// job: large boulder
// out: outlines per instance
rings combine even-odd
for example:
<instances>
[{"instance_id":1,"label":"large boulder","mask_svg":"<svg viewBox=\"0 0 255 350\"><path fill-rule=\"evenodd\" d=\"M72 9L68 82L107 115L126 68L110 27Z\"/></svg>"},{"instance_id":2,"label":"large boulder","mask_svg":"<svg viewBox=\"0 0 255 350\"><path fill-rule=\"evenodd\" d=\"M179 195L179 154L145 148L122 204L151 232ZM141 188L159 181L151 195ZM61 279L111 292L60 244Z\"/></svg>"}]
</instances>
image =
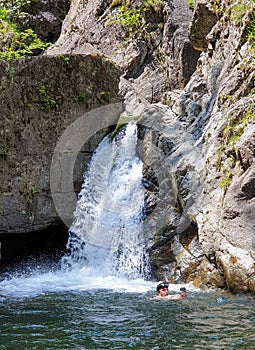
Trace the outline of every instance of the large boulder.
<instances>
[{"instance_id":1,"label":"large boulder","mask_svg":"<svg viewBox=\"0 0 255 350\"><path fill-rule=\"evenodd\" d=\"M1 83L0 94L1 106L0 113L1 135L0 170L1 186L0 209L0 234L40 231L60 222L60 218L55 208L50 188L50 169L53 153L60 137L71 124L90 110L103 105L119 101L118 92L118 87L120 72L117 66L104 56L96 54L92 55L66 55L51 57L43 56L17 60L11 64L1 61ZM73 177L74 186L78 192L84 169L90 156L103 134L94 137L83 151L80 164L76 167ZM84 142L88 140L84 135Z\"/></svg>"}]
</instances>

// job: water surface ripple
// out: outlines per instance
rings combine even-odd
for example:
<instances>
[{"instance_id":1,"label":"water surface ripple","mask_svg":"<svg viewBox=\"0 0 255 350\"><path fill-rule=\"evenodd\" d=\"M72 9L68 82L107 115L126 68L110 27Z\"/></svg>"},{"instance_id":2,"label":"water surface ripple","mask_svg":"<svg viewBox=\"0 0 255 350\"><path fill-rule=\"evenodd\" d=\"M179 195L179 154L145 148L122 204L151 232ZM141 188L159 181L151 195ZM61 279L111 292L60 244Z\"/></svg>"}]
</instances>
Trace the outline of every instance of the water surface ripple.
<instances>
[{"instance_id":1,"label":"water surface ripple","mask_svg":"<svg viewBox=\"0 0 255 350\"><path fill-rule=\"evenodd\" d=\"M152 299L154 290L143 293L124 292L109 290L91 290L85 291L50 293L28 298L2 297L0 302L1 310L1 322L0 349L62 349L139 349L143 350L170 349L190 350L201 349L216 349L225 350L240 349L251 350L255 348L255 303L254 298L246 296L221 295L215 292L208 293L196 292L190 292L187 300L162 300Z\"/></svg>"}]
</instances>

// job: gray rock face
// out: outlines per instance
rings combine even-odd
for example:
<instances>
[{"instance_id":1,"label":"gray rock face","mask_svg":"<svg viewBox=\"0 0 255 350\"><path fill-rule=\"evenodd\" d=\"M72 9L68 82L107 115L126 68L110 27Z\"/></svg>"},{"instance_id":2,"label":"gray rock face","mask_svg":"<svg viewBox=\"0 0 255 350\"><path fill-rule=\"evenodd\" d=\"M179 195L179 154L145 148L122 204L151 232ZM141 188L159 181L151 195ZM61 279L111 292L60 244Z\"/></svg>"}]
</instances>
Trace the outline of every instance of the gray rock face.
<instances>
[{"instance_id":1,"label":"gray rock face","mask_svg":"<svg viewBox=\"0 0 255 350\"><path fill-rule=\"evenodd\" d=\"M70 0L39 0L33 1L28 5L23 7L23 14L18 21L18 24L23 30L31 27L42 41L54 43L58 38L60 34L63 20L68 12L70 7Z\"/></svg>"},{"instance_id":2,"label":"gray rock face","mask_svg":"<svg viewBox=\"0 0 255 350\"><path fill-rule=\"evenodd\" d=\"M205 175L203 182L203 188L196 206L193 217L196 224L199 243L205 258L197 269L197 274L193 282L199 286L206 285L226 286L232 290L254 290L255 277L254 264L254 219L255 209L253 183L254 175L254 84L251 84L251 76L255 73L252 64L252 55L248 44L242 38L245 25L240 28L230 27L222 19L212 30L209 36L216 38L213 46L209 46L209 50L201 54L196 71L185 88L179 95L175 92L170 92L165 95L165 101L176 113L180 113L188 131L203 147L203 164ZM201 0L202 7L198 5L197 12L205 5ZM203 18L199 12L194 18ZM175 263L171 268L177 268ZM194 168L198 167L195 161ZM184 204L186 196L184 192Z\"/></svg>"},{"instance_id":3,"label":"gray rock face","mask_svg":"<svg viewBox=\"0 0 255 350\"><path fill-rule=\"evenodd\" d=\"M145 22L136 28L134 34L130 36L128 25L122 25L118 23L110 24L118 18L119 6L122 2L96 0L85 3L80 0L76 0L72 2L70 11L63 24L63 29L60 37L56 44L47 51L49 55L68 53L90 53L99 52L109 56L118 64L136 92L150 102L159 101L163 93L173 87L177 88L185 85L194 71L199 54L191 45L188 36L188 27L193 13L182 0L174 0L159 8L147 7ZM142 2L132 1L132 9L139 8Z\"/></svg>"},{"instance_id":4,"label":"gray rock face","mask_svg":"<svg viewBox=\"0 0 255 350\"><path fill-rule=\"evenodd\" d=\"M69 55L50 57L44 56L14 61L11 65L1 62L1 84L0 93L1 107L0 111L1 137L0 168L1 187L0 208L0 233L7 233L28 232L41 230L59 222L59 216L55 209L50 188L50 169L53 153L59 138L72 122L85 115L91 109L101 106L106 103L118 101L118 87L120 71L111 61L100 55ZM77 156L81 162L76 167L73 180L76 191L78 191L88 159L102 136L95 133L94 138L90 140L85 149L81 147L80 152ZM67 171L63 170L62 177L67 176ZM107 102L102 98L107 96ZM110 130L103 130L104 133Z\"/></svg>"},{"instance_id":5,"label":"gray rock face","mask_svg":"<svg viewBox=\"0 0 255 350\"><path fill-rule=\"evenodd\" d=\"M254 179L254 85L251 80L254 73L251 47L242 39L246 21L241 28L229 27L224 18L215 24L215 15L208 26L207 20L209 15L204 18L205 2L201 0L194 15L191 29L191 33L199 32L197 18L201 21L200 26L205 25L204 33L197 41L197 47L205 51L199 58L196 71L183 90L176 90L165 93L162 100L170 109L157 105L150 107L145 104L145 111L140 113L141 124L149 130L145 131L143 157L145 164L145 173L148 177L147 182L151 181L157 190L154 194L155 198L147 201L153 206L147 219L148 231L154 233L150 243L151 261L157 279L166 279L172 282L185 282L193 280L194 284L202 288L207 286L226 287L234 291L254 291L255 276L254 267L254 216L255 212L253 183ZM134 106L134 110L138 110L137 101L133 97L126 100ZM229 4L224 4L226 12Z\"/></svg>"}]
</instances>

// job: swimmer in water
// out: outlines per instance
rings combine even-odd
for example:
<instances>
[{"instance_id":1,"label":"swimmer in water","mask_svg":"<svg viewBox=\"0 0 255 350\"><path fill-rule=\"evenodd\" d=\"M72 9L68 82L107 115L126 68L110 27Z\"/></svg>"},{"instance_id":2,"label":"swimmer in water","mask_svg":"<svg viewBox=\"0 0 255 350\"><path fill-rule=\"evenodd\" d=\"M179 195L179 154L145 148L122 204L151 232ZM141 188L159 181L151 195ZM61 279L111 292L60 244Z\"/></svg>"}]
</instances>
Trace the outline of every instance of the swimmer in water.
<instances>
[{"instance_id":1,"label":"swimmer in water","mask_svg":"<svg viewBox=\"0 0 255 350\"><path fill-rule=\"evenodd\" d=\"M185 287L180 288L181 293L180 294L178 293L171 295L170 296L168 288L169 286L168 282L161 282L157 287L157 296L161 298L171 299L173 300L182 299L187 297L187 292Z\"/></svg>"}]
</instances>

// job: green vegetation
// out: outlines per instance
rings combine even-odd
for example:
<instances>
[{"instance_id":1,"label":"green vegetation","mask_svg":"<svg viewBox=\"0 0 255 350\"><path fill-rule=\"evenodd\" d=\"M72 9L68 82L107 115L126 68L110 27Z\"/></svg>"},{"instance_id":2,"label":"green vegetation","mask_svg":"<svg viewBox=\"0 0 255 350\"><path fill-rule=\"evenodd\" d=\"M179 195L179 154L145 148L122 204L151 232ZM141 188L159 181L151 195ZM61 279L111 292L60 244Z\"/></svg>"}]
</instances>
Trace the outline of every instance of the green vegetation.
<instances>
[{"instance_id":1,"label":"green vegetation","mask_svg":"<svg viewBox=\"0 0 255 350\"><path fill-rule=\"evenodd\" d=\"M15 58L20 58L31 55L36 55L40 53L47 48L51 44L42 42L37 36L33 30L29 28L24 30L20 30L15 22L24 12L21 11L25 6L29 6L32 1L25 0L13 1L0 1L0 58L8 61Z\"/></svg>"},{"instance_id":2,"label":"green vegetation","mask_svg":"<svg viewBox=\"0 0 255 350\"><path fill-rule=\"evenodd\" d=\"M210 2L211 6L215 13L218 13L220 11L221 5L221 0L211 0Z\"/></svg>"},{"instance_id":3,"label":"green vegetation","mask_svg":"<svg viewBox=\"0 0 255 350\"><path fill-rule=\"evenodd\" d=\"M249 107L251 108L242 116L238 115L233 115L227 118L228 120L227 126L222 130L221 137L222 135L224 141L224 145L228 146L235 143L239 141L247 124L252 121L255 121L255 117L253 109L253 107Z\"/></svg>"},{"instance_id":4,"label":"green vegetation","mask_svg":"<svg viewBox=\"0 0 255 350\"><path fill-rule=\"evenodd\" d=\"M239 4L235 4L231 9L230 19L236 24L240 23L242 19L246 12L247 8L243 3L237 3Z\"/></svg>"},{"instance_id":5,"label":"green vegetation","mask_svg":"<svg viewBox=\"0 0 255 350\"><path fill-rule=\"evenodd\" d=\"M56 106L57 103L56 98L51 95L48 91L47 87L40 82L38 84L38 90L41 107L42 110L44 111L48 111Z\"/></svg>"},{"instance_id":6,"label":"green vegetation","mask_svg":"<svg viewBox=\"0 0 255 350\"><path fill-rule=\"evenodd\" d=\"M250 19L250 20L246 28L245 39L250 42L253 47L255 47L255 10L251 12Z\"/></svg>"},{"instance_id":7,"label":"green vegetation","mask_svg":"<svg viewBox=\"0 0 255 350\"><path fill-rule=\"evenodd\" d=\"M130 118L126 117L122 115L119 120L115 128L112 132L111 134L111 138L114 139L114 138L118 132L130 122Z\"/></svg>"},{"instance_id":8,"label":"green vegetation","mask_svg":"<svg viewBox=\"0 0 255 350\"><path fill-rule=\"evenodd\" d=\"M31 206L33 202L33 200L35 196L35 195L39 193L39 190L36 189L35 186L31 186L31 187L28 185L26 185L26 188L24 193L26 196L26 201L29 207L30 206Z\"/></svg>"},{"instance_id":9,"label":"green vegetation","mask_svg":"<svg viewBox=\"0 0 255 350\"><path fill-rule=\"evenodd\" d=\"M156 12L160 11L163 7L165 0L144 0L142 6L136 7L131 6L130 2L126 1L121 1L115 2L111 7L115 6L119 6L118 12L115 16L111 16L108 22L109 25L117 24L118 23L122 25L126 32L126 38L129 39L133 37L134 35L142 37L146 36L147 30L147 26L146 17L148 13L152 12Z\"/></svg>"},{"instance_id":10,"label":"green vegetation","mask_svg":"<svg viewBox=\"0 0 255 350\"><path fill-rule=\"evenodd\" d=\"M63 54L59 56L63 59L63 61L68 64L69 64L70 58L69 56L66 56Z\"/></svg>"},{"instance_id":11,"label":"green vegetation","mask_svg":"<svg viewBox=\"0 0 255 350\"><path fill-rule=\"evenodd\" d=\"M254 0L241 0L237 2L230 6L227 12L229 14L231 22L236 26L239 26L245 24L246 28L244 34L244 38L243 36L244 41L248 41L254 44L255 40L255 4Z\"/></svg>"},{"instance_id":12,"label":"green vegetation","mask_svg":"<svg viewBox=\"0 0 255 350\"><path fill-rule=\"evenodd\" d=\"M227 190L231 183L233 175L231 171L230 171L225 168L223 170L224 177L221 182L220 184L220 188L222 188L224 192L225 194Z\"/></svg>"},{"instance_id":13,"label":"green vegetation","mask_svg":"<svg viewBox=\"0 0 255 350\"><path fill-rule=\"evenodd\" d=\"M10 152L8 148L4 147L0 147L0 157L6 157L10 155Z\"/></svg>"},{"instance_id":14,"label":"green vegetation","mask_svg":"<svg viewBox=\"0 0 255 350\"><path fill-rule=\"evenodd\" d=\"M100 104L102 104L109 103L110 101L109 93L105 91L100 91L97 96L97 98Z\"/></svg>"},{"instance_id":15,"label":"green vegetation","mask_svg":"<svg viewBox=\"0 0 255 350\"><path fill-rule=\"evenodd\" d=\"M244 131L248 124L255 121L255 115L254 108L255 107L251 106L248 111L241 115L232 115L227 118L227 124L222 131L220 136L223 138L223 142L220 148L216 162L217 169L223 173L223 178L219 186L226 192L228 188L231 183L233 175L234 175L233 171L237 163L242 171L242 163L239 150L236 145L242 136Z\"/></svg>"},{"instance_id":16,"label":"green vegetation","mask_svg":"<svg viewBox=\"0 0 255 350\"><path fill-rule=\"evenodd\" d=\"M31 208L35 198L36 194L40 193L40 191L33 185L31 185L27 183L24 186L23 190L20 191L20 192L25 198L28 208L29 211L32 218L32 215Z\"/></svg>"},{"instance_id":17,"label":"green vegetation","mask_svg":"<svg viewBox=\"0 0 255 350\"><path fill-rule=\"evenodd\" d=\"M124 27L128 29L129 35L131 36L136 33L145 22L144 17L144 13L143 15L144 9L142 8L135 9L131 8L129 9L124 6L119 7L119 11L118 18L114 21L113 19L112 23L115 23L120 22Z\"/></svg>"},{"instance_id":18,"label":"green vegetation","mask_svg":"<svg viewBox=\"0 0 255 350\"><path fill-rule=\"evenodd\" d=\"M77 103L85 103L87 101L87 97L85 93L83 92L77 92L73 97L73 101Z\"/></svg>"},{"instance_id":19,"label":"green vegetation","mask_svg":"<svg viewBox=\"0 0 255 350\"><path fill-rule=\"evenodd\" d=\"M4 0L0 1L0 7L6 9L8 13L8 17L13 21L19 17L21 17L25 12L23 11L27 10L33 1L34 0Z\"/></svg>"},{"instance_id":20,"label":"green vegetation","mask_svg":"<svg viewBox=\"0 0 255 350\"><path fill-rule=\"evenodd\" d=\"M187 3L188 7L192 8L190 9L195 9L196 8L196 4L195 0L188 0Z\"/></svg>"}]
</instances>

